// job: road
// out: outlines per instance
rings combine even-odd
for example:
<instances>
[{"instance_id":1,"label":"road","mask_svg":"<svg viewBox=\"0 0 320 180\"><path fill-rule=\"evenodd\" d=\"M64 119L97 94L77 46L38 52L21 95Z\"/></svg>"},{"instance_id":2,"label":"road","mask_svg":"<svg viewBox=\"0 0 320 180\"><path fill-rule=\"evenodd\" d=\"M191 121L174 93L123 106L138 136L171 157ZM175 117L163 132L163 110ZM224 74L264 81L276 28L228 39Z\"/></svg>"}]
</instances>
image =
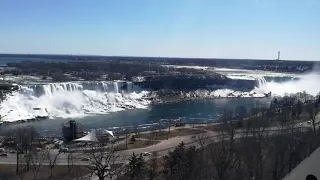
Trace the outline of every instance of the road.
<instances>
[{"instance_id":1,"label":"road","mask_svg":"<svg viewBox=\"0 0 320 180\"><path fill-rule=\"evenodd\" d=\"M159 143L154 145L143 148L134 149L130 150L116 151L116 155L121 157L121 159L128 159L133 153L138 154L145 152L157 152L159 156L162 156L168 153L169 150L173 149L177 146L183 141L186 145L191 144L193 145L196 144L195 139L191 137L195 136L193 135L187 135L189 136L184 136L171 138L167 140L163 140ZM6 157L0 157L0 164L16 164L16 154L8 154L8 156ZM66 165L68 162L67 154L63 153L60 153L57 159L57 164L62 165ZM87 154L81 153L73 153L73 154L76 158L74 162L77 164L86 164L86 162L85 161L81 161L82 158L87 157ZM208 131L205 134L206 136L211 137L215 136L218 134L216 132ZM58 150L54 150L50 153L54 156L58 154ZM44 162L48 163L48 160Z\"/></svg>"},{"instance_id":2,"label":"road","mask_svg":"<svg viewBox=\"0 0 320 180\"><path fill-rule=\"evenodd\" d=\"M190 135L186 136L183 136L171 138L167 140L162 140L160 143L146 147L142 148L128 150L118 151L115 153L122 158L120 159L128 159L133 153L138 154L145 152L157 152L159 157L167 154L169 150L171 150L178 146L182 141L187 145L192 145L199 146L198 142L193 137L196 135ZM8 157L0 157L0 164L16 164L16 154L8 154ZM82 158L87 157L87 154L81 153L73 153L76 158L74 161L75 164L84 164L88 163L84 161L81 161ZM61 165L65 165L69 163L68 162L67 154L62 153L58 156L57 160L57 164ZM216 137L220 133L207 130L206 131L203 135L206 137L212 138ZM310 125L304 122L302 126L297 125L297 127L310 127ZM270 131L275 131L279 128L277 127L271 127L267 129ZM58 150L54 150L50 153L54 156L58 154ZM47 162L44 163L48 163L48 160Z\"/></svg>"},{"instance_id":3,"label":"road","mask_svg":"<svg viewBox=\"0 0 320 180\"><path fill-rule=\"evenodd\" d=\"M159 143L148 147L129 150L125 150L116 152L120 159L118 159L116 163L127 163L129 158L133 153L138 154L145 152L157 152L159 157L166 155L168 152L178 146L182 141L188 146L194 145L199 149L200 145L196 138L192 138L196 135L187 135L189 136L184 136L171 138L167 140L163 140ZM8 157L0 157L0 164L16 164L16 155L10 153ZM89 155L82 153L73 153L76 158L74 161L74 164L79 165L87 165L90 163L87 161L81 161L81 159ZM67 165L68 161L67 154L62 153L58 155L57 162L58 165ZM217 141L215 140L219 140L215 137L220 133L207 130L203 135L208 138ZM316 163L320 158L320 149L318 149L319 153L317 153L317 157L309 163ZM296 127L311 127L311 125L306 122L301 125L297 124ZM267 130L272 133L278 130L278 127L269 127ZM58 150L54 150L51 155L54 156L58 153ZM310 169L307 167L303 167L301 171L306 171ZM234 138L238 138L242 132L238 132ZM49 162L45 160L44 165L49 164ZM93 180L98 179L95 176L90 179ZM318 123L320 119L318 115L317 121ZM295 174L289 177L295 177ZM144 157L147 159L150 157ZM298 179L297 177L293 180ZM291 180L290 178L286 180ZM320 166L315 166L318 167Z\"/></svg>"}]
</instances>

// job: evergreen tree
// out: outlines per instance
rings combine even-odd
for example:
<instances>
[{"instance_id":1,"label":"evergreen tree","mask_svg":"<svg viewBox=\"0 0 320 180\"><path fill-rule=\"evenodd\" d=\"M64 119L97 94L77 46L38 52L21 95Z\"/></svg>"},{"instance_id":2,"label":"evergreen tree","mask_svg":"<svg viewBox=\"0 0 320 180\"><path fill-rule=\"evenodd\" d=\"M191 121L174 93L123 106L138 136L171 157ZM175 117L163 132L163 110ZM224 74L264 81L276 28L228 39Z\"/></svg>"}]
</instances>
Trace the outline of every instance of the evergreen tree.
<instances>
[{"instance_id":1,"label":"evergreen tree","mask_svg":"<svg viewBox=\"0 0 320 180\"><path fill-rule=\"evenodd\" d=\"M163 172L165 176L165 179L170 180L184 180L192 178L193 172L194 174L196 152L195 147L186 148L184 143L182 141L182 143L166 156L164 158L164 168Z\"/></svg>"},{"instance_id":2,"label":"evergreen tree","mask_svg":"<svg viewBox=\"0 0 320 180\"><path fill-rule=\"evenodd\" d=\"M134 153L133 153L129 160L128 169L128 174L130 178L130 180L138 180L143 179L143 174L145 170L145 162L142 155L143 154L137 155Z\"/></svg>"},{"instance_id":3,"label":"evergreen tree","mask_svg":"<svg viewBox=\"0 0 320 180\"><path fill-rule=\"evenodd\" d=\"M295 106L297 117L299 118L303 110L303 103L299 100L298 100Z\"/></svg>"},{"instance_id":4,"label":"evergreen tree","mask_svg":"<svg viewBox=\"0 0 320 180\"><path fill-rule=\"evenodd\" d=\"M157 154L155 151L152 155L151 159L149 160L151 161L148 169L148 179L150 180L154 180L157 176Z\"/></svg>"}]
</instances>

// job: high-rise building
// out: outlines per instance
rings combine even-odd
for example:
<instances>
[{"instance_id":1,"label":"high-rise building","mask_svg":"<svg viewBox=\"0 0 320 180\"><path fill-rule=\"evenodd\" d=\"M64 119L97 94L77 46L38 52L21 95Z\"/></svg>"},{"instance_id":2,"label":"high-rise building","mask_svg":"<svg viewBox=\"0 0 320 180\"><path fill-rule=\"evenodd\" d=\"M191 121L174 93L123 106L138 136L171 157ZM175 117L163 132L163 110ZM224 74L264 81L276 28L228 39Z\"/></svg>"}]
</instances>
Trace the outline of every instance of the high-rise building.
<instances>
[{"instance_id":1,"label":"high-rise building","mask_svg":"<svg viewBox=\"0 0 320 180\"><path fill-rule=\"evenodd\" d=\"M280 51L278 51L278 56L277 60L280 60Z\"/></svg>"},{"instance_id":2,"label":"high-rise building","mask_svg":"<svg viewBox=\"0 0 320 180\"><path fill-rule=\"evenodd\" d=\"M62 130L63 136L66 141L71 141L78 138L78 135L80 131L79 130L79 123L75 123L77 122L73 120L70 120L69 122L62 125Z\"/></svg>"}]
</instances>

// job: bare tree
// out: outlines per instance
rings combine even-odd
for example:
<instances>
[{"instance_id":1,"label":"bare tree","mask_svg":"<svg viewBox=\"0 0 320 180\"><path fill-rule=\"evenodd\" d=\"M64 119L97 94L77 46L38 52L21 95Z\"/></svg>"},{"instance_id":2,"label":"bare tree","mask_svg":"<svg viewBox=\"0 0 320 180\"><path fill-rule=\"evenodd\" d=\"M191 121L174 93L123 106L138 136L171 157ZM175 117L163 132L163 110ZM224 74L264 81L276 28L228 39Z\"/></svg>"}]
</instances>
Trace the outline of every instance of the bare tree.
<instances>
[{"instance_id":1,"label":"bare tree","mask_svg":"<svg viewBox=\"0 0 320 180\"><path fill-rule=\"evenodd\" d=\"M306 106L307 110L306 108L308 115L309 113L309 117L312 123L313 131L316 132L316 116L318 115L319 111L319 109L315 103L310 103Z\"/></svg>"},{"instance_id":2,"label":"bare tree","mask_svg":"<svg viewBox=\"0 0 320 180\"><path fill-rule=\"evenodd\" d=\"M17 158L16 173L19 174L20 170L19 171L20 154L26 154L26 158L25 160L26 166L26 170L29 171L30 159L29 153L30 154L32 150L32 145L38 137L38 133L37 132L33 127L29 126L25 127L19 127L14 129L6 130L8 131L4 132L4 136L8 137L9 138L13 138L13 139L15 143L15 147L14 147L17 153Z\"/></svg>"},{"instance_id":3,"label":"bare tree","mask_svg":"<svg viewBox=\"0 0 320 180\"><path fill-rule=\"evenodd\" d=\"M67 154L67 160L68 172L70 173L74 165L74 159L75 159L74 155L72 151L68 151Z\"/></svg>"},{"instance_id":4,"label":"bare tree","mask_svg":"<svg viewBox=\"0 0 320 180\"><path fill-rule=\"evenodd\" d=\"M231 144L226 141L223 136L220 136L219 141L215 143L209 145L210 151L210 155L212 162L213 165L217 173L218 177L219 180L222 180L227 179L228 176L227 176L235 164L236 157L234 152L232 148L231 149Z\"/></svg>"},{"instance_id":5,"label":"bare tree","mask_svg":"<svg viewBox=\"0 0 320 180\"><path fill-rule=\"evenodd\" d=\"M140 138L140 132L138 126L138 124L137 123L133 123L132 126L135 134L137 138Z\"/></svg>"},{"instance_id":6,"label":"bare tree","mask_svg":"<svg viewBox=\"0 0 320 180\"><path fill-rule=\"evenodd\" d=\"M206 148L215 142L213 138L212 140L213 137L209 137L207 134L203 133L200 133L202 134L196 136L196 141L199 145L200 146L198 149L199 153L199 157L196 164L197 164L196 168L198 168L197 170L202 179L207 179L210 177L209 173L212 166L210 163L210 152L208 152L208 148Z\"/></svg>"},{"instance_id":7,"label":"bare tree","mask_svg":"<svg viewBox=\"0 0 320 180\"><path fill-rule=\"evenodd\" d=\"M235 134L236 134L237 125L237 121L235 119L233 110L229 110L225 109L222 115L221 120L223 124L222 123L223 128L221 132L220 130L220 136L228 136L229 138L230 148L233 148Z\"/></svg>"},{"instance_id":8,"label":"bare tree","mask_svg":"<svg viewBox=\"0 0 320 180\"><path fill-rule=\"evenodd\" d=\"M298 100L294 107L296 110L297 118L299 118L303 110L303 102L302 104L301 100Z\"/></svg>"},{"instance_id":9,"label":"bare tree","mask_svg":"<svg viewBox=\"0 0 320 180\"><path fill-rule=\"evenodd\" d=\"M113 170L111 166L115 164L118 157L115 153L113 147L105 148L99 146L97 147L93 147L92 146L91 151L88 157L90 159L87 168L92 171L92 173L98 176L99 180L103 180L107 177L109 177L111 179L116 175L115 172L117 172Z\"/></svg>"},{"instance_id":10,"label":"bare tree","mask_svg":"<svg viewBox=\"0 0 320 180\"><path fill-rule=\"evenodd\" d=\"M40 173L40 169L41 169L46 158L46 154L42 152L35 152L33 153L32 153L30 157L31 157L30 159L31 164L30 168L32 171L34 178L34 180L37 180L38 176L39 171Z\"/></svg>"},{"instance_id":11,"label":"bare tree","mask_svg":"<svg viewBox=\"0 0 320 180\"><path fill-rule=\"evenodd\" d=\"M53 169L56 165L58 156L60 155L60 152L59 152L56 154L55 155L51 148L49 148L45 151L46 159L47 159L49 163L50 173L50 177L53 177Z\"/></svg>"},{"instance_id":12,"label":"bare tree","mask_svg":"<svg viewBox=\"0 0 320 180\"><path fill-rule=\"evenodd\" d=\"M307 91L302 91L304 92L297 93L297 96L301 99L303 103L307 103L308 101L313 99L314 98L310 95L305 92Z\"/></svg>"},{"instance_id":13,"label":"bare tree","mask_svg":"<svg viewBox=\"0 0 320 180\"><path fill-rule=\"evenodd\" d=\"M248 136L242 137L242 138L239 145L239 151L242 156L243 161L246 167L248 178L258 180L262 179L263 175L263 171L265 163L270 154L269 141L269 134L267 130L266 129L268 122L264 120L263 112L260 112L263 114L258 118L256 118L251 126L250 131Z\"/></svg>"},{"instance_id":14,"label":"bare tree","mask_svg":"<svg viewBox=\"0 0 320 180\"><path fill-rule=\"evenodd\" d=\"M196 140L200 147L199 149L200 149L201 156L203 156L205 148L205 146L206 146L208 142L208 138L210 138L204 133L202 133L196 136ZM214 140L211 141L214 142Z\"/></svg>"},{"instance_id":15,"label":"bare tree","mask_svg":"<svg viewBox=\"0 0 320 180\"><path fill-rule=\"evenodd\" d=\"M157 160L158 156L157 152L154 152L154 154L153 152L150 160L150 164L148 170L148 179L150 180L154 180L157 176L157 172L158 164Z\"/></svg>"},{"instance_id":16,"label":"bare tree","mask_svg":"<svg viewBox=\"0 0 320 180\"><path fill-rule=\"evenodd\" d=\"M130 135L129 131L127 127L125 127L124 132L123 130L125 137L125 141L126 149L128 149L128 136L130 136Z\"/></svg>"},{"instance_id":17,"label":"bare tree","mask_svg":"<svg viewBox=\"0 0 320 180\"><path fill-rule=\"evenodd\" d=\"M169 139L170 132L171 132L172 121L170 118L168 121L168 130L167 139Z\"/></svg>"}]
</instances>

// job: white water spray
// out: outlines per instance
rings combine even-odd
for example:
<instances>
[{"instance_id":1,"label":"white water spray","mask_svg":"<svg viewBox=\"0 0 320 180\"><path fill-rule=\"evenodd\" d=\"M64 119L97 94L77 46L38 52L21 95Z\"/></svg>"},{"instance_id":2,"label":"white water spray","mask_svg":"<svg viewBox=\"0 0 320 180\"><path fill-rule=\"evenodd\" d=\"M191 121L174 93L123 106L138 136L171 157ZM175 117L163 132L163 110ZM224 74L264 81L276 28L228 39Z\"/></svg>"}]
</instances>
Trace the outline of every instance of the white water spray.
<instances>
[{"instance_id":1,"label":"white water spray","mask_svg":"<svg viewBox=\"0 0 320 180\"><path fill-rule=\"evenodd\" d=\"M252 91L252 93L265 94L270 92L270 90L267 86L267 82L263 76L259 77L256 78L257 84L257 85Z\"/></svg>"},{"instance_id":2,"label":"white water spray","mask_svg":"<svg viewBox=\"0 0 320 180\"><path fill-rule=\"evenodd\" d=\"M146 108L149 103L150 102L142 98L149 92L143 91L138 87L131 83L123 82L99 82L69 83L54 83L39 85L19 86L19 91L15 92L4 101L1 105L0 111L4 121L13 121L31 119L41 116L60 117L65 118L82 116L86 114L104 114L121 110L135 108ZM121 88L124 86L128 86L125 88Z\"/></svg>"},{"instance_id":3,"label":"white water spray","mask_svg":"<svg viewBox=\"0 0 320 180\"><path fill-rule=\"evenodd\" d=\"M279 95L282 96L286 94L296 93L306 91L306 93L316 96L320 91L320 75L319 75L315 73L311 73L303 76L301 76L299 80L293 80L285 82L280 83L274 82L267 82L266 87L268 89L275 95Z\"/></svg>"}]
</instances>

